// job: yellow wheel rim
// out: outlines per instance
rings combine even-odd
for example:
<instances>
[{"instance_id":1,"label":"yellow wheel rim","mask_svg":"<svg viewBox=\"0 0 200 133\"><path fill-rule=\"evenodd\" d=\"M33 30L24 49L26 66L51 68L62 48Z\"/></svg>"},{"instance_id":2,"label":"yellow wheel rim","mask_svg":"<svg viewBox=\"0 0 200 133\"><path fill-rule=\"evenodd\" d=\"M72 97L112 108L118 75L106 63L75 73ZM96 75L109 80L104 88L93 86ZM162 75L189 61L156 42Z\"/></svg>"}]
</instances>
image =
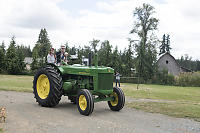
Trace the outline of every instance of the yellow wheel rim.
<instances>
[{"instance_id":1,"label":"yellow wheel rim","mask_svg":"<svg viewBox=\"0 0 200 133\"><path fill-rule=\"evenodd\" d=\"M50 89L50 85L48 77L44 74L42 74L38 77L37 82L37 90L38 96L42 99L46 99L48 96Z\"/></svg>"},{"instance_id":2,"label":"yellow wheel rim","mask_svg":"<svg viewBox=\"0 0 200 133\"><path fill-rule=\"evenodd\" d=\"M85 96L84 95L80 95L79 98L79 105L80 109L84 111L85 109L86 111L87 105L87 101Z\"/></svg>"},{"instance_id":3,"label":"yellow wheel rim","mask_svg":"<svg viewBox=\"0 0 200 133\"><path fill-rule=\"evenodd\" d=\"M118 102L118 96L116 92L113 92L111 95L111 97L114 97L114 99L115 100L111 101L110 102L112 106L117 106Z\"/></svg>"}]
</instances>

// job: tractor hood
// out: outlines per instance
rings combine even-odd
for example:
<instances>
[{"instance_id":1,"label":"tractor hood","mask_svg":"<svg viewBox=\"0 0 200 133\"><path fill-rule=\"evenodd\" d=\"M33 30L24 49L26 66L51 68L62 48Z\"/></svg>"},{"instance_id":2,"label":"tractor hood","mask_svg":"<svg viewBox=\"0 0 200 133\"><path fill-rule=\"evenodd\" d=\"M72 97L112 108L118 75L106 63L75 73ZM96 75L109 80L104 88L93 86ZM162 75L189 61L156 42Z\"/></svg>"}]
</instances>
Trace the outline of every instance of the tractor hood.
<instances>
[{"instance_id":1,"label":"tractor hood","mask_svg":"<svg viewBox=\"0 0 200 133\"><path fill-rule=\"evenodd\" d=\"M59 66L58 69L60 70L61 74L71 74L78 75L76 74L81 75L94 76L98 74L99 73L107 73L114 74L114 69L113 69L110 67L96 66L98 67L93 66L89 66L75 65L68 65L64 66Z\"/></svg>"}]
</instances>

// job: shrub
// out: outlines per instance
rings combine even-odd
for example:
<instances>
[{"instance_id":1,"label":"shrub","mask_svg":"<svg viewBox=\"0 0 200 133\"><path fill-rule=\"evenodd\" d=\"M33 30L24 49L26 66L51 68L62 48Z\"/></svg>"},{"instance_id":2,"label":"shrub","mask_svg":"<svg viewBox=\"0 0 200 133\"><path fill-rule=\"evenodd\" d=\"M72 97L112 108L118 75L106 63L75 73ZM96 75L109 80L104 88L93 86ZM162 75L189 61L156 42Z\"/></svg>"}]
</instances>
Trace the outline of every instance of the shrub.
<instances>
[{"instance_id":1,"label":"shrub","mask_svg":"<svg viewBox=\"0 0 200 133\"><path fill-rule=\"evenodd\" d=\"M169 74L167 70L162 70L164 71L158 71L155 75L152 80L152 83L166 85L174 85L175 81L175 77L173 75Z\"/></svg>"},{"instance_id":2,"label":"shrub","mask_svg":"<svg viewBox=\"0 0 200 133\"><path fill-rule=\"evenodd\" d=\"M181 73L178 77L175 78L176 85L183 86L200 86L200 72L189 72L185 73Z\"/></svg>"}]
</instances>

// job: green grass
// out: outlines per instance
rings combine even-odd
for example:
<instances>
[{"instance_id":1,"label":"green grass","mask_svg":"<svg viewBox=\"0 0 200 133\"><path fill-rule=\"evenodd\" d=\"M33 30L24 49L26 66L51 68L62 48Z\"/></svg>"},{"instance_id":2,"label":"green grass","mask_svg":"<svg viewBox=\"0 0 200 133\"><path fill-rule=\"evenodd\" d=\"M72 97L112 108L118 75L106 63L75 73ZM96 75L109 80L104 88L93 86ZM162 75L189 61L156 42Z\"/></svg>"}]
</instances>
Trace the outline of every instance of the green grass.
<instances>
[{"instance_id":1,"label":"green grass","mask_svg":"<svg viewBox=\"0 0 200 133\"><path fill-rule=\"evenodd\" d=\"M0 90L18 91L21 92L32 92L32 86L33 76L16 75L0 75Z\"/></svg>"},{"instance_id":2,"label":"green grass","mask_svg":"<svg viewBox=\"0 0 200 133\"><path fill-rule=\"evenodd\" d=\"M139 89L137 90L137 84L123 83L121 88L124 90L125 95L133 98L140 99L156 99L157 101L162 100L167 101L165 102L162 101L158 102L153 102L150 100L145 102L143 101L137 101L127 102L126 106L154 113L159 113L177 117L191 118L195 120L200 121L200 87L188 87L170 86L145 84L139 85ZM0 90L6 90L24 92L32 92L32 86L33 76L13 75L0 75ZM0 128L0 133L2 132L1 130Z\"/></svg>"},{"instance_id":3,"label":"green grass","mask_svg":"<svg viewBox=\"0 0 200 133\"><path fill-rule=\"evenodd\" d=\"M141 110L148 112L155 113L159 113L175 117L184 118L189 118L193 119L197 121L200 121L200 104L192 103L182 103L176 102L172 103L168 103L150 102L132 102L130 103L126 103L127 106L130 107Z\"/></svg>"},{"instance_id":4,"label":"green grass","mask_svg":"<svg viewBox=\"0 0 200 133\"><path fill-rule=\"evenodd\" d=\"M152 102L151 100L146 100L146 102L142 101L127 102L126 106L131 107L137 109L143 110L147 112L165 114L171 116L185 118L191 118L197 121L200 121L200 87L185 87L173 86L153 85L139 85L139 89L137 91L137 85L135 84L131 84L125 83L121 85L123 86L122 87L126 96L127 96L138 99L156 99L156 102Z\"/></svg>"},{"instance_id":5,"label":"green grass","mask_svg":"<svg viewBox=\"0 0 200 133\"><path fill-rule=\"evenodd\" d=\"M3 129L1 127L0 129L0 133L3 133Z\"/></svg>"},{"instance_id":6,"label":"green grass","mask_svg":"<svg viewBox=\"0 0 200 133\"><path fill-rule=\"evenodd\" d=\"M200 100L200 87L185 87L173 86L155 85L149 85L143 84L139 85L139 89L137 90L136 84L125 83L121 84L123 85L122 87L126 95L134 98L138 98L153 99L171 100L176 101L186 101L199 102Z\"/></svg>"}]
</instances>

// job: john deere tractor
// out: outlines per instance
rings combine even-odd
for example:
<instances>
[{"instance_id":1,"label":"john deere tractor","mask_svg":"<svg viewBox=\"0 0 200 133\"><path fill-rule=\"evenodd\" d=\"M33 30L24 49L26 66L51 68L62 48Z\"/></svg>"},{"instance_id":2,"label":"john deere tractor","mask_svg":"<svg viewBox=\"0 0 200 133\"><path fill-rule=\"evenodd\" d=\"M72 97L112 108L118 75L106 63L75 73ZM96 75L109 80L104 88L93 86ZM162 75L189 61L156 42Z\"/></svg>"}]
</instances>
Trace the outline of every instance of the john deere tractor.
<instances>
[{"instance_id":1,"label":"john deere tractor","mask_svg":"<svg viewBox=\"0 0 200 133\"><path fill-rule=\"evenodd\" d=\"M107 67L98 66L98 57L99 56L95 55L95 66L91 66L91 55L89 61L90 66L76 65L68 65L56 66L52 64L49 64L44 67L40 68L36 73L34 77L33 84L33 92L37 102L42 106L47 107L53 107L57 105L61 99L62 95L67 96L69 100L73 103L77 104L78 109L81 115L90 115L93 111L95 102L107 101L109 106L111 110L115 111L119 111L124 107L125 99L124 93L123 93L122 89L113 86L114 69Z\"/></svg>"}]
</instances>

